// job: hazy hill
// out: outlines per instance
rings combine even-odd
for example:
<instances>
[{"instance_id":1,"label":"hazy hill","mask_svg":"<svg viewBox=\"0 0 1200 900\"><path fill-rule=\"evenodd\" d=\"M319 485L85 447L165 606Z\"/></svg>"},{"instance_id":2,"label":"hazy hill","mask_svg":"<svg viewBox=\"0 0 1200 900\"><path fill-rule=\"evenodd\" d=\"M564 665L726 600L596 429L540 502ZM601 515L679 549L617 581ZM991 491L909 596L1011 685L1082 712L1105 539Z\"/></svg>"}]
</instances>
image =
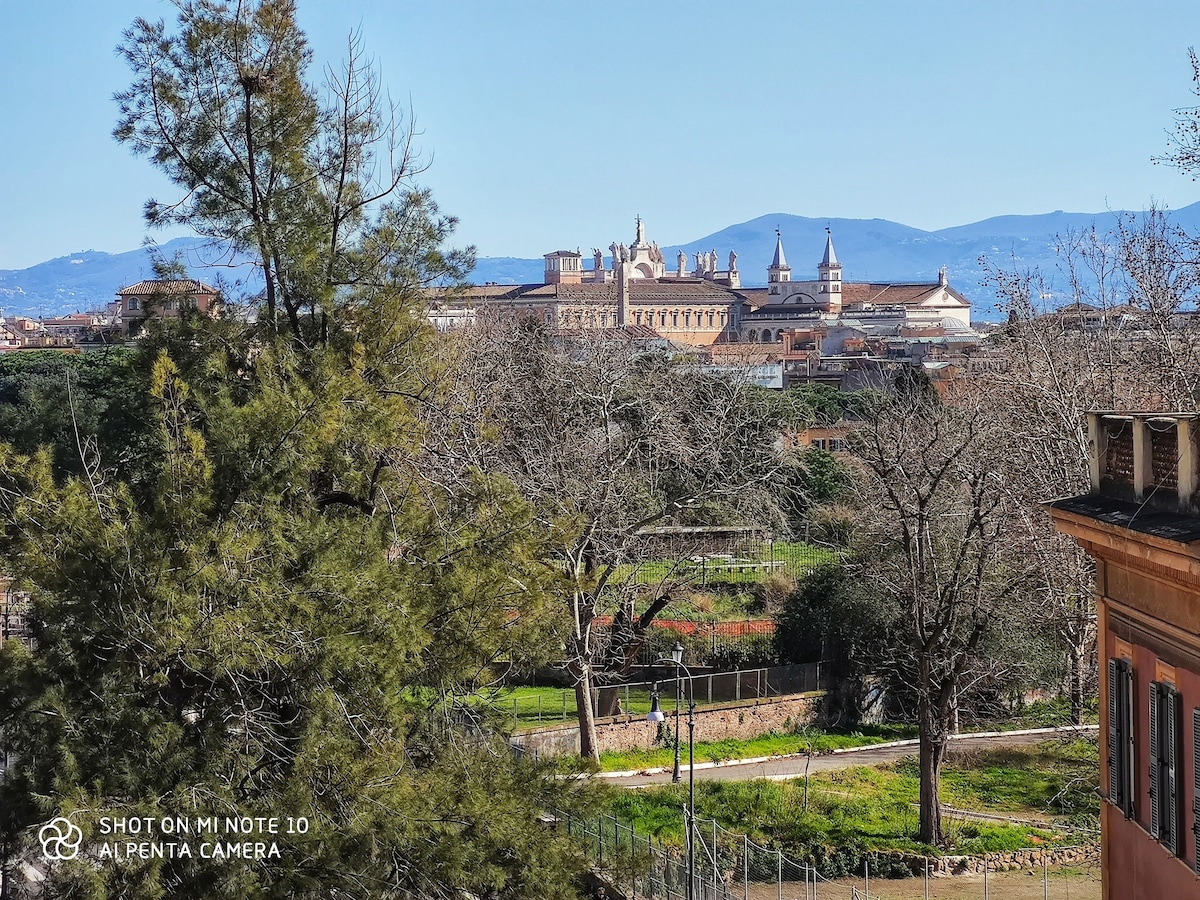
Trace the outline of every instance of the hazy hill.
<instances>
[{"instance_id":1,"label":"hazy hill","mask_svg":"<svg viewBox=\"0 0 1200 900\"><path fill-rule=\"evenodd\" d=\"M1095 226L1103 232L1113 227L1120 212L1072 213L1057 211L1048 214L1003 216L930 232L882 219L811 218L781 213L764 215L683 244L662 246L669 272L674 270L677 251L687 252L691 269L694 252L716 249L721 269L725 267L729 249L736 249L743 286L763 285L775 245L775 228L780 229L793 280L813 279L824 248L826 226L830 227L845 280L857 281L936 281L939 268L945 264L951 283L973 300L978 317L995 317L994 298L981 284L980 257L985 255L1002 266L1055 272L1057 261L1053 248L1056 235ZM480 258L474 275L477 282L524 283L541 282L543 265L540 259L529 260ZM1170 213L1175 223L1191 232L1200 231L1200 202Z\"/></svg>"},{"instance_id":2,"label":"hazy hill","mask_svg":"<svg viewBox=\"0 0 1200 900\"><path fill-rule=\"evenodd\" d=\"M813 218L780 213L767 214L685 243L662 245L669 272L674 270L678 250L688 253L689 269L695 252L716 249L722 269L731 249L736 250L743 285L750 286L765 284L766 270L774 250L776 227L781 233L794 280L814 278L823 251L826 226L831 229L845 280L894 280L933 281L944 264L952 283L975 302L977 316L986 317L993 298L980 285L979 257L984 254L1004 265L1055 271L1054 235L1096 226L1103 231L1112 228L1117 212L1069 213L1058 211L1046 214L1001 216L936 231L925 231L882 219ZM6 313L55 314L98 307L109 301L118 288L153 275L150 259L144 248L117 254L83 251L20 270L0 270L0 304ZM200 240L180 238L160 247L167 257L181 252L193 277L212 282L223 279L238 294L256 291L259 283L251 267L211 266L214 254ZM542 258L481 257L472 278L478 283L540 283L543 273ZM1200 203L1171 212L1174 222L1192 232L1200 232ZM628 235L599 236L595 243L606 245L614 239L633 240L632 225ZM653 233L652 222L649 237L661 240L670 237Z\"/></svg>"},{"instance_id":3,"label":"hazy hill","mask_svg":"<svg viewBox=\"0 0 1200 900\"><path fill-rule=\"evenodd\" d=\"M74 253L19 270L0 270L0 307L7 314L47 315L68 313L101 307L115 298L114 293L122 287L154 276L151 258L145 247L115 254L91 250ZM215 251L207 242L194 238L178 238L158 246L161 252L168 260L178 254L188 268L190 276L211 283L219 281L242 287L247 280L253 285L255 276L252 267L226 265L228 257Z\"/></svg>"}]
</instances>

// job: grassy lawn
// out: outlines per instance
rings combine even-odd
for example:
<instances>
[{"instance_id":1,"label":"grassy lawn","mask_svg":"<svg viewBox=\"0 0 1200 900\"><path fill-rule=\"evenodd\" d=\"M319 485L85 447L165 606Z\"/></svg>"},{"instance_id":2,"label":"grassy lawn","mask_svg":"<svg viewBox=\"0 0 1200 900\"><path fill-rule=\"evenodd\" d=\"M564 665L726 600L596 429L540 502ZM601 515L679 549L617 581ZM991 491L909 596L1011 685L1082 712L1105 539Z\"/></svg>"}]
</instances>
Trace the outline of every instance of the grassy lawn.
<instances>
[{"instance_id":1,"label":"grassy lawn","mask_svg":"<svg viewBox=\"0 0 1200 900\"><path fill-rule=\"evenodd\" d=\"M496 719L517 729L528 728L565 722L575 722L577 718L575 693L572 688L543 687L503 687L478 696L474 702L490 706ZM645 688L622 687L619 692L621 712L644 717L651 709L650 691ZM737 749L738 742L723 742L711 752L726 754L718 757L701 757L697 749L697 759L726 759L735 756L752 756L765 754L743 752ZM669 681L663 683L660 704L668 719L673 720L674 696ZM698 686L696 700L697 710L709 706L702 688ZM729 701L719 700L711 705L717 705ZM696 681L702 685L702 678Z\"/></svg>"},{"instance_id":2,"label":"grassy lawn","mask_svg":"<svg viewBox=\"0 0 1200 900\"><path fill-rule=\"evenodd\" d=\"M688 559L674 560L648 560L617 568L613 580L616 584L630 581L643 584L656 584L669 580L701 587L711 585L755 583L774 572L798 578L820 563L836 561L836 552L801 542L776 542L756 546L729 554L727 559L710 557L702 561Z\"/></svg>"},{"instance_id":3,"label":"grassy lawn","mask_svg":"<svg viewBox=\"0 0 1200 900\"><path fill-rule=\"evenodd\" d=\"M747 740L729 740L696 743L695 758L697 762L714 762L732 759L777 756L808 752L825 753L838 749L870 745L917 736L913 726L895 725L865 726L851 733L836 733L812 729L805 729L787 733L771 733ZM672 766L674 751L672 745L653 749L603 753L600 762L602 771L623 771ZM686 734L681 757L686 765Z\"/></svg>"},{"instance_id":4,"label":"grassy lawn","mask_svg":"<svg viewBox=\"0 0 1200 900\"><path fill-rule=\"evenodd\" d=\"M577 720L575 691L571 688L541 687L511 687L497 689L485 697L481 696L479 702L488 703L501 721L514 724L517 729L564 722L573 722ZM646 689L622 689L620 693L621 710L626 713L644 716L651 710L650 692ZM668 705L674 700L664 694L662 702ZM697 708L707 705L697 698Z\"/></svg>"},{"instance_id":5,"label":"grassy lawn","mask_svg":"<svg viewBox=\"0 0 1200 900\"><path fill-rule=\"evenodd\" d=\"M803 780L734 782L704 781L696 783L697 816L716 819L724 828L748 833L753 840L778 847L797 860L814 860L821 866L833 856L891 849L931 855L939 851L915 841L919 784L916 758L910 757L888 766L851 768L811 775L806 809ZM950 845L939 852L973 854L1044 845L1073 845L1089 838L1066 827L1096 827L1099 803L1095 795L1099 768L1095 743L1050 741L1036 745L952 754L943 771L942 802L947 806L1043 822L1042 826L984 822L943 814ZM682 843L686 785L671 785L635 791L612 789L610 804L615 816L667 843Z\"/></svg>"},{"instance_id":6,"label":"grassy lawn","mask_svg":"<svg viewBox=\"0 0 1200 900\"><path fill-rule=\"evenodd\" d=\"M973 723L970 730L1012 730L1045 727L1070 726L1070 705L1066 697L1035 701L1000 722L980 722L977 727ZM1098 698L1092 697L1085 703L1082 718L1083 724L1096 725L1099 721Z\"/></svg>"}]
</instances>

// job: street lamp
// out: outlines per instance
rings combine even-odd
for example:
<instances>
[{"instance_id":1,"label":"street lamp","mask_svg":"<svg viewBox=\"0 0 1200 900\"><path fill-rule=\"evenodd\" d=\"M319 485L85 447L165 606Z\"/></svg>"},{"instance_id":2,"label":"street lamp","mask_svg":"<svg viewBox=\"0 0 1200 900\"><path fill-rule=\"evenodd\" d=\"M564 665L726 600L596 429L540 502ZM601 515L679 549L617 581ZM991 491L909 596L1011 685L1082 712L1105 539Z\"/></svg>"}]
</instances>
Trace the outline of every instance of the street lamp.
<instances>
[{"instance_id":1,"label":"street lamp","mask_svg":"<svg viewBox=\"0 0 1200 900\"><path fill-rule=\"evenodd\" d=\"M677 641L670 653L671 658L676 667L675 725L675 734L672 782L677 784L681 781L680 764L680 714L681 688L679 676L679 668L682 664L682 660L684 649L681 643ZM689 687L691 686L689 673Z\"/></svg>"},{"instance_id":2,"label":"street lamp","mask_svg":"<svg viewBox=\"0 0 1200 900\"><path fill-rule=\"evenodd\" d=\"M660 707L658 688L658 684L656 681L652 687L651 697L652 701L652 706L650 712L648 713L647 720L653 723L660 723L665 720L665 716Z\"/></svg>"},{"instance_id":3,"label":"street lamp","mask_svg":"<svg viewBox=\"0 0 1200 900\"><path fill-rule=\"evenodd\" d=\"M688 685L688 715L689 777L688 802L685 808L687 889L686 900L693 900L695 879L694 838L695 801L694 794L694 760L695 702L691 671L682 663L684 647L678 641L670 652L670 659L676 669L676 705L675 718L676 726L675 759L673 782L680 781L679 701L680 697L680 672L686 673ZM656 683L652 693L652 706L647 718L649 722L662 723L666 718L660 707ZM666 660L666 656L654 661L654 665Z\"/></svg>"}]
</instances>

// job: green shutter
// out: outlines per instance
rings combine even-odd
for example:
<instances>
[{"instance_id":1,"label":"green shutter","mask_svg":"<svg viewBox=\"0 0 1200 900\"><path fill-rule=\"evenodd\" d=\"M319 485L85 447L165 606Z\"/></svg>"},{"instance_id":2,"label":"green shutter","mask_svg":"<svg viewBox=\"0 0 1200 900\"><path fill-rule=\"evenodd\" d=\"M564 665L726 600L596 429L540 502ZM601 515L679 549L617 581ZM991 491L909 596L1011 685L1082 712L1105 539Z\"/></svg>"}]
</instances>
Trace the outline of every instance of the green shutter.
<instances>
[{"instance_id":1,"label":"green shutter","mask_svg":"<svg viewBox=\"0 0 1200 900\"><path fill-rule=\"evenodd\" d=\"M1194 708L1192 717L1193 775L1193 800L1192 807L1193 815L1194 855L1194 866L1197 872L1200 872L1200 708Z\"/></svg>"},{"instance_id":2,"label":"green shutter","mask_svg":"<svg viewBox=\"0 0 1200 900\"><path fill-rule=\"evenodd\" d=\"M1161 767L1160 763L1159 704L1159 686L1157 682L1151 682L1149 686L1149 774L1150 814L1149 829L1152 836L1157 839L1162 837L1160 786L1159 782Z\"/></svg>"},{"instance_id":3,"label":"green shutter","mask_svg":"<svg viewBox=\"0 0 1200 900\"><path fill-rule=\"evenodd\" d=\"M1118 701L1121 686L1120 682L1122 674L1117 659L1111 657L1108 661L1108 711L1107 744L1108 795L1110 802L1124 808L1122 776L1121 768L1119 764L1121 752L1120 713L1120 705Z\"/></svg>"},{"instance_id":4,"label":"green shutter","mask_svg":"<svg viewBox=\"0 0 1200 900\"><path fill-rule=\"evenodd\" d=\"M1125 744L1124 754L1121 759L1123 793L1125 798L1125 814L1127 818L1134 818L1136 811L1136 787L1135 768L1137 736L1134 720L1135 692L1133 666L1127 661L1122 661L1121 668L1124 688L1120 696L1123 735Z\"/></svg>"},{"instance_id":5,"label":"green shutter","mask_svg":"<svg viewBox=\"0 0 1200 900\"><path fill-rule=\"evenodd\" d=\"M1176 855L1182 855L1183 847L1180 832L1181 809L1179 783L1179 766L1181 759L1181 709L1180 696L1174 688L1164 684L1162 688L1162 709L1164 714L1163 745L1163 769L1162 812L1166 846Z\"/></svg>"}]
</instances>

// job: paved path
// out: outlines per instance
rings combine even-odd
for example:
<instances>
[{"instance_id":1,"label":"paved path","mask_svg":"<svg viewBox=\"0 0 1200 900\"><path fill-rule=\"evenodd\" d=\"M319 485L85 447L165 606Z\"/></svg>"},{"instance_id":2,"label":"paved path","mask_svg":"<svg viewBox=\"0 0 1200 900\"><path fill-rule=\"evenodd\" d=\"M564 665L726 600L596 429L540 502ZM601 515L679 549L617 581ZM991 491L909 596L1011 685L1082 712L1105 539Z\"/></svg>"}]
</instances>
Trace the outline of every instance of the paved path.
<instances>
[{"instance_id":1,"label":"paved path","mask_svg":"<svg viewBox=\"0 0 1200 900\"><path fill-rule=\"evenodd\" d=\"M764 761L741 763L732 761L724 765L695 769L695 780L729 780L740 781L758 779L785 780L803 776L808 759L804 756L791 756ZM813 756L807 768L810 773L893 762L918 752L915 742L904 742L901 746L869 747L852 751ZM965 750L991 747L1035 744L1059 736L1092 735L1097 728L1084 726L1080 729L1042 729L1032 732L994 734L985 736L965 736L953 739L950 747L954 750ZM671 783L670 770L653 774L640 774L604 778L614 785L632 788ZM683 759L682 778L687 781L686 754Z\"/></svg>"}]
</instances>

